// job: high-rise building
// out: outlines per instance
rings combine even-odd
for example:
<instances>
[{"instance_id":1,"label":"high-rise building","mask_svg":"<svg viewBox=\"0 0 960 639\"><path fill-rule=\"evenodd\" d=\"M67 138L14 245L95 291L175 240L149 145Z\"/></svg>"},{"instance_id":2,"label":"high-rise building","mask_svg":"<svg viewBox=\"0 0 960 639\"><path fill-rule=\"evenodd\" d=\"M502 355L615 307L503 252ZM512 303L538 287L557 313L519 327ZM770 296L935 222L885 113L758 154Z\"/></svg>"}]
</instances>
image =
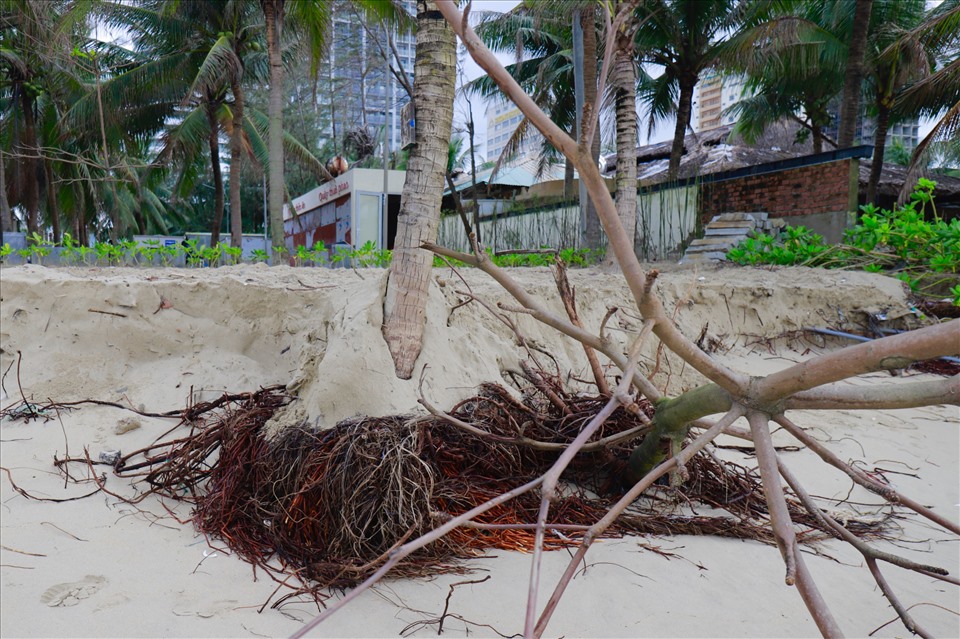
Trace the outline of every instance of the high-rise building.
<instances>
[{"instance_id":1,"label":"high-rise building","mask_svg":"<svg viewBox=\"0 0 960 639\"><path fill-rule=\"evenodd\" d=\"M333 19L328 61L321 73L327 74L321 81L326 85L326 93L319 98L331 121L329 135L342 140L344 133L361 128L379 138L385 121L389 122L390 149L395 152L400 146L400 110L409 100L406 90L392 74L387 73L381 52L391 50L382 26L365 24L354 6L348 2L338 2L332 11ZM394 28L391 37L404 73L412 86L413 81L416 40L414 33L398 31ZM416 0L400 0L401 7L412 15L416 14Z\"/></svg>"},{"instance_id":2,"label":"high-rise building","mask_svg":"<svg viewBox=\"0 0 960 639\"><path fill-rule=\"evenodd\" d=\"M735 123L735 117L722 112L741 99L745 86L745 79L741 76L725 76L708 69L694 88L693 101L690 124L694 131L701 132L706 131L730 124Z\"/></svg>"},{"instance_id":3,"label":"high-rise building","mask_svg":"<svg viewBox=\"0 0 960 639\"><path fill-rule=\"evenodd\" d=\"M888 125L885 147L889 148L891 144L901 143L906 151L911 152L917 145L919 141L919 118L910 118ZM865 116L862 112L857 121L855 136L858 144L873 145L876 128L875 119ZM838 132L836 124L824 129L824 134L835 140ZM835 123L839 118L839 105L830 111Z\"/></svg>"},{"instance_id":4,"label":"high-rise building","mask_svg":"<svg viewBox=\"0 0 960 639\"><path fill-rule=\"evenodd\" d=\"M736 123L735 115L724 114L725 110L747 95L745 91L746 83L744 76L724 75L708 70L695 87L691 117L691 126L694 131L701 132ZM914 118L889 125L886 141L888 147L896 141L901 142L907 151L913 151L919 140L919 120ZM874 120L861 114L858 120L855 139L859 140L859 144L869 145L873 144L876 125ZM836 123L839 118L839 104L829 110L835 124L824 128L824 135L835 140L838 133Z\"/></svg>"},{"instance_id":5,"label":"high-rise building","mask_svg":"<svg viewBox=\"0 0 960 639\"><path fill-rule=\"evenodd\" d=\"M524 117L520 110L510 101L501 98L488 101L485 112L487 124L486 151L486 161L496 162L511 137ZM539 153L542 145L542 134L530 127L519 150L516 154L515 159L520 160Z\"/></svg>"}]
</instances>

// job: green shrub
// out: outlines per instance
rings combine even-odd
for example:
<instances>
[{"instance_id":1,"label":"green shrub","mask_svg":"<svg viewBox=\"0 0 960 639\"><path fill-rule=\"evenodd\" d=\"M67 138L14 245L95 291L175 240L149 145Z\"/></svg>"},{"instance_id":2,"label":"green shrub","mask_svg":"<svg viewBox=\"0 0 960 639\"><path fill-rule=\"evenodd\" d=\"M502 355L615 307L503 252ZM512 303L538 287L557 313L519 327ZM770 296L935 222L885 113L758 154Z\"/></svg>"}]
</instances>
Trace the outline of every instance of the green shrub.
<instances>
[{"instance_id":1,"label":"green shrub","mask_svg":"<svg viewBox=\"0 0 960 639\"><path fill-rule=\"evenodd\" d=\"M827 245L822 237L801 226L784 228L778 237L764 235L748 238L729 250L726 257L731 261L743 265L771 264L811 266L829 268L860 268L873 273L890 272L910 286L912 290L923 293L922 274L930 272L951 274L960 272L960 220L956 219L947 224L937 214L933 197L934 182L921 178L907 205L891 210L880 209L872 204L861 207L862 214L857 224L845 232L843 242L837 245ZM925 220L929 208L931 221Z\"/></svg>"}]
</instances>

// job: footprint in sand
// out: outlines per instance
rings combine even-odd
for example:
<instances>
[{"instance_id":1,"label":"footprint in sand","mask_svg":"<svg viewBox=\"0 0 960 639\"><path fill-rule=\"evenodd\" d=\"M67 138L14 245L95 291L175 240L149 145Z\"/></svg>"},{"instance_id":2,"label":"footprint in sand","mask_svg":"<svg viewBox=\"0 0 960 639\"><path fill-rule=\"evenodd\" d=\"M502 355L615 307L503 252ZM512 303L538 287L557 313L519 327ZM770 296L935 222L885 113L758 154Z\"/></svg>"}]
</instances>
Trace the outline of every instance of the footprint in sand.
<instances>
[{"instance_id":1,"label":"footprint in sand","mask_svg":"<svg viewBox=\"0 0 960 639\"><path fill-rule=\"evenodd\" d=\"M76 582L58 584L50 587L41 596L41 602L51 607L63 607L74 606L97 593L106 583L106 578L102 576L87 575L84 579Z\"/></svg>"}]
</instances>

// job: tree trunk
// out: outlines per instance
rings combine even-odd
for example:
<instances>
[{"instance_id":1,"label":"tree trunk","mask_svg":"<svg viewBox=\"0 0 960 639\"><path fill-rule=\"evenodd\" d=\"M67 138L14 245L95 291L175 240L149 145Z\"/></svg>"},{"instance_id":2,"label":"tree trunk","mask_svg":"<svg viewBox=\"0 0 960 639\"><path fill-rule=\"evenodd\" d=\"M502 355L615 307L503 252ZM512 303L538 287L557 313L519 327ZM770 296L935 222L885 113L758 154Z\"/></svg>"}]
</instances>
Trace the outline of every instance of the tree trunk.
<instances>
[{"instance_id":1,"label":"tree trunk","mask_svg":"<svg viewBox=\"0 0 960 639\"><path fill-rule=\"evenodd\" d=\"M231 246L236 247L242 246L242 235L241 180L243 141L244 95L240 82L234 81L231 86L234 97L233 122L231 137L231 160L229 181Z\"/></svg>"},{"instance_id":2,"label":"tree trunk","mask_svg":"<svg viewBox=\"0 0 960 639\"><path fill-rule=\"evenodd\" d=\"M456 73L455 40L453 31L439 13L433 0L418 0L414 93L416 113L415 146L410 152L398 221L398 228L385 297L383 334L394 361L397 376L402 379L410 379L421 349L433 254L420 248L423 243L436 241L449 141L451 135Z\"/></svg>"},{"instance_id":3,"label":"tree trunk","mask_svg":"<svg viewBox=\"0 0 960 639\"><path fill-rule=\"evenodd\" d=\"M56 193L53 183L53 170L51 161L45 158L43 162L47 201L47 215L52 228L54 243L59 243L61 238L60 212L57 204Z\"/></svg>"},{"instance_id":4,"label":"tree trunk","mask_svg":"<svg viewBox=\"0 0 960 639\"><path fill-rule=\"evenodd\" d=\"M596 120L598 114L593 112L598 87L597 68L598 56L596 22L596 8L581 11L581 22L583 30L583 41L584 63L583 75L584 79L584 115L581 126L581 132L590 129L590 120ZM584 240L584 247L591 249L600 249L603 231L597 213L596 204L592 197L588 197L585 219ZM600 132L597 126L590 150L594 162L598 162L600 147Z\"/></svg>"},{"instance_id":5,"label":"tree trunk","mask_svg":"<svg viewBox=\"0 0 960 639\"><path fill-rule=\"evenodd\" d=\"M574 199L575 195L573 191L573 182L575 174L575 166L569 159L565 159L564 171L563 194L563 199L565 202L569 202Z\"/></svg>"},{"instance_id":6,"label":"tree trunk","mask_svg":"<svg viewBox=\"0 0 960 639\"><path fill-rule=\"evenodd\" d=\"M689 124L692 108L692 95L698 78L694 73L683 72L679 80L679 95L676 125L668 168L668 180L672 181L678 178L680 165L683 153L686 130Z\"/></svg>"},{"instance_id":7,"label":"tree trunk","mask_svg":"<svg viewBox=\"0 0 960 639\"><path fill-rule=\"evenodd\" d=\"M283 66L280 49L285 0L261 0L266 26L266 34L270 76L268 146L269 163L268 176L268 206L271 243L276 247L283 247L285 243L283 223L284 177L284 161L282 140L283 130Z\"/></svg>"},{"instance_id":8,"label":"tree trunk","mask_svg":"<svg viewBox=\"0 0 960 639\"><path fill-rule=\"evenodd\" d=\"M612 82L615 91L616 111L616 148L617 152L616 173L616 205L620 221L628 238L635 243L635 232L637 213L637 156L636 69L634 61L632 40L626 35L618 32ZM605 260L611 264L616 260L610 251Z\"/></svg>"},{"instance_id":9,"label":"tree trunk","mask_svg":"<svg viewBox=\"0 0 960 639\"><path fill-rule=\"evenodd\" d=\"M812 123L810 127L813 151L814 155L823 152L823 133L822 129L818 124Z\"/></svg>"},{"instance_id":10,"label":"tree trunk","mask_svg":"<svg viewBox=\"0 0 960 639\"><path fill-rule=\"evenodd\" d=\"M854 20L851 34L840 115L838 138L838 148L845 148L850 146L854 143L856 124L859 113L859 103L865 51L873 0L856 0Z\"/></svg>"},{"instance_id":11,"label":"tree trunk","mask_svg":"<svg viewBox=\"0 0 960 639\"><path fill-rule=\"evenodd\" d=\"M6 186L5 165L5 161L2 150L0 150L0 234L15 231L14 227L12 214L7 196Z\"/></svg>"},{"instance_id":12,"label":"tree trunk","mask_svg":"<svg viewBox=\"0 0 960 639\"><path fill-rule=\"evenodd\" d=\"M470 106L468 123L467 121L470 150L470 159L473 196L472 205L473 231L475 235L478 245L482 243L482 238L479 215L479 206L477 194L478 193L476 180L477 172L475 158L475 125L472 114L472 105Z\"/></svg>"},{"instance_id":13,"label":"tree trunk","mask_svg":"<svg viewBox=\"0 0 960 639\"><path fill-rule=\"evenodd\" d=\"M23 145L21 149L24 180L23 205L27 213L27 231L29 235L40 231L39 218L39 198L38 165L39 150L37 146L36 126L33 108L33 100L24 92L23 96L24 122Z\"/></svg>"},{"instance_id":14,"label":"tree trunk","mask_svg":"<svg viewBox=\"0 0 960 639\"><path fill-rule=\"evenodd\" d=\"M208 101L207 108L207 113L210 130L208 139L215 200L210 229L211 235L211 247L219 243L221 226L224 214L224 197L219 148L218 123L216 114L217 104Z\"/></svg>"},{"instance_id":15,"label":"tree trunk","mask_svg":"<svg viewBox=\"0 0 960 639\"><path fill-rule=\"evenodd\" d=\"M877 108L876 127L874 137L874 151L872 159L871 168L866 197L866 203L874 203L876 199L876 193L884 161L884 152L890 114L889 100L882 98L877 101Z\"/></svg>"}]
</instances>

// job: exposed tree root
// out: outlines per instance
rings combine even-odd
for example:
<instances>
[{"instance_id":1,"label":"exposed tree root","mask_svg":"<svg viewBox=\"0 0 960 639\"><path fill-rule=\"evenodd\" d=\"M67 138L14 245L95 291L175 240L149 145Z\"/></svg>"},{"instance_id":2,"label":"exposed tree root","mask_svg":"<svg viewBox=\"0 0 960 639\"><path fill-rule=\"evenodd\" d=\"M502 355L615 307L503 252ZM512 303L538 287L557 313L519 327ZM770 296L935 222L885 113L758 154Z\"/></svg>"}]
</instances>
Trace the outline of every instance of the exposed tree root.
<instances>
[{"instance_id":1,"label":"exposed tree root","mask_svg":"<svg viewBox=\"0 0 960 639\"><path fill-rule=\"evenodd\" d=\"M623 489L617 481L632 449L643 439L641 421L605 397L576 395L565 390L556 377L540 373L521 390L522 400L505 388L490 383L443 415L367 418L343 421L331 430L294 427L271 440L266 437L265 423L290 400L279 387L229 396L181 411L181 425L152 446L125 455L114 466L115 474L144 481L150 488L133 498L118 497L134 504L152 493L194 504L193 523L292 590L274 602L279 605L294 595L308 594L322 602L330 588L345 589L371 576L397 547L542 476L605 404L615 407L589 440L609 443L575 455L563 474L542 531L542 546L546 551L580 544L589 529L606 538L627 534L714 535L774 543L758 473L702 451L685 461L687 484L639 500L602 532L590 528L603 519ZM534 488L499 504L397 563L393 575L414 576L470 570L463 560L493 548L533 552L543 491ZM829 525L808 514L799 501L787 500L801 543L835 534ZM678 501L726 510L726 516L703 516L677 507ZM66 475L70 465L83 464L93 478L95 461L86 456L57 461ZM882 521L848 527L863 536L881 535ZM107 489L98 476L94 493ZM641 409L652 416L651 404L642 401ZM475 433L454 423L469 424Z\"/></svg>"}]
</instances>

